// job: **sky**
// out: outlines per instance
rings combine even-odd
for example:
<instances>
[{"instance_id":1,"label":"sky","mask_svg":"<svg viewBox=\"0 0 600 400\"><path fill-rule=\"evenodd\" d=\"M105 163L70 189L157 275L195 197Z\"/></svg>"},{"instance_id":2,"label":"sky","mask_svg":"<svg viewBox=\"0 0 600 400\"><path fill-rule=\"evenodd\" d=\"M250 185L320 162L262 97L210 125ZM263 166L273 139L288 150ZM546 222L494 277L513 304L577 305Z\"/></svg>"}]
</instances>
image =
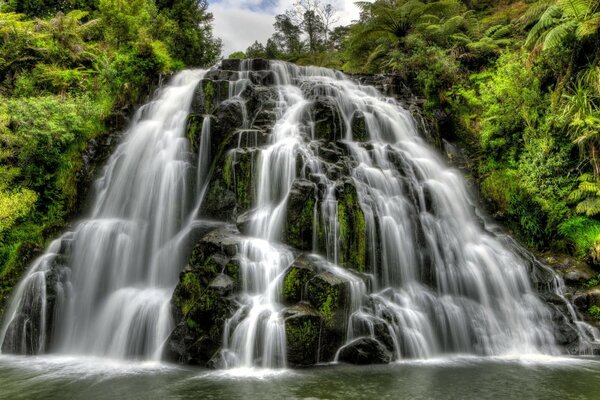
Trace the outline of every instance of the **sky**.
<instances>
[{"instance_id":1,"label":"sky","mask_svg":"<svg viewBox=\"0 0 600 400\"><path fill-rule=\"evenodd\" d=\"M244 50L257 40L264 44L273 32L274 15L283 13L286 9L290 9L295 0L209 0L209 10L214 16L214 35L223 40L223 54L226 56L235 51ZM359 12L354 4L354 0L324 0L323 3L330 3L338 9L339 22L337 24L347 24L358 17Z\"/></svg>"}]
</instances>

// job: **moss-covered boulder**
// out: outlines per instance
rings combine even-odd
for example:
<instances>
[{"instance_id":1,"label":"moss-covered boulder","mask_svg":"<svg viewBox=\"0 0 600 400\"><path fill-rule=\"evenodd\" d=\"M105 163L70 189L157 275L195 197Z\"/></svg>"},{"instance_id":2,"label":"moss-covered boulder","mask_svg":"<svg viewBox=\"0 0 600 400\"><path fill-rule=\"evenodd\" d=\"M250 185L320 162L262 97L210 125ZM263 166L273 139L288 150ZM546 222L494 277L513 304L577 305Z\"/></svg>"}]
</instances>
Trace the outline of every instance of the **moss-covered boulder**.
<instances>
[{"instance_id":1,"label":"moss-covered boulder","mask_svg":"<svg viewBox=\"0 0 600 400\"><path fill-rule=\"evenodd\" d=\"M345 327L347 323L347 318L346 311L348 304L349 288L349 284L347 280L328 271L317 274L306 283L306 298L321 314L325 323L330 327L341 332L345 332Z\"/></svg>"},{"instance_id":2,"label":"moss-covered boulder","mask_svg":"<svg viewBox=\"0 0 600 400\"><path fill-rule=\"evenodd\" d=\"M295 260L285 273L282 286L282 298L285 303L292 304L305 300L306 284L317 274L317 268L310 258L307 254L302 254Z\"/></svg>"},{"instance_id":3,"label":"moss-covered boulder","mask_svg":"<svg viewBox=\"0 0 600 400\"><path fill-rule=\"evenodd\" d=\"M334 141L344 139L344 133L345 127L343 119L339 113L337 106L329 98L321 97L317 97L308 109L309 115L307 119L313 122L313 139L329 141Z\"/></svg>"},{"instance_id":4,"label":"moss-covered boulder","mask_svg":"<svg viewBox=\"0 0 600 400\"><path fill-rule=\"evenodd\" d=\"M312 306L306 303L299 303L284 310L284 314L287 343L287 357L288 363L292 366L302 366L313 365L319 362L319 347L321 331L321 323L322 317Z\"/></svg>"},{"instance_id":5,"label":"moss-covered boulder","mask_svg":"<svg viewBox=\"0 0 600 400\"><path fill-rule=\"evenodd\" d=\"M313 229L315 213L316 195L316 186L313 182L302 179L298 179L293 182L288 198L286 216L282 240L285 243L300 250L308 251L312 250L313 244Z\"/></svg>"},{"instance_id":6,"label":"moss-covered boulder","mask_svg":"<svg viewBox=\"0 0 600 400\"><path fill-rule=\"evenodd\" d=\"M223 328L226 320L230 318L237 308L235 293L239 279L239 263L236 258L239 237L235 228L223 227L212 231L202 238L193 248L189 264L180 274L179 281L172 298L172 312L176 326L168 339L165 355L171 360L190 364L205 365L220 347L222 343Z\"/></svg>"},{"instance_id":7,"label":"moss-covered boulder","mask_svg":"<svg viewBox=\"0 0 600 400\"><path fill-rule=\"evenodd\" d=\"M202 79L198 84L194 92L191 107L191 112L200 115L207 114L211 114L219 104L228 98L229 94L229 81L225 80L220 80Z\"/></svg>"}]
</instances>

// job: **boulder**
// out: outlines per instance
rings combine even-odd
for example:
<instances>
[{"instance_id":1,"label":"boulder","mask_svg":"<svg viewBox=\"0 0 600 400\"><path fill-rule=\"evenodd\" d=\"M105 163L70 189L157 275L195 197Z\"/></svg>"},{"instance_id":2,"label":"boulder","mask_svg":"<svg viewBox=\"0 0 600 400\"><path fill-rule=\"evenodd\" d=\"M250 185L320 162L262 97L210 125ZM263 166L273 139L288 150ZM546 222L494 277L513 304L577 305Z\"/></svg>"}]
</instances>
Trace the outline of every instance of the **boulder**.
<instances>
[{"instance_id":1,"label":"boulder","mask_svg":"<svg viewBox=\"0 0 600 400\"><path fill-rule=\"evenodd\" d=\"M334 141L344 139L344 122L334 102L328 98L324 97L317 97L308 110L309 114L308 119L313 121L313 139L317 140Z\"/></svg>"},{"instance_id":2,"label":"boulder","mask_svg":"<svg viewBox=\"0 0 600 400\"><path fill-rule=\"evenodd\" d=\"M304 300L304 295L308 281L314 277L317 272L317 268L308 255L303 254L298 257L286 271L283 279L282 294L283 301L288 304L292 304Z\"/></svg>"},{"instance_id":3,"label":"boulder","mask_svg":"<svg viewBox=\"0 0 600 400\"><path fill-rule=\"evenodd\" d=\"M565 273L564 278L565 285L574 286L585 284L585 283L593 277L590 274L584 271L578 270L572 270Z\"/></svg>"},{"instance_id":4,"label":"boulder","mask_svg":"<svg viewBox=\"0 0 600 400\"><path fill-rule=\"evenodd\" d=\"M298 179L293 182L288 198L286 216L283 233L282 240L285 243L300 250L308 251L312 250L313 242L313 225L315 214L316 192L316 186L314 183L304 179Z\"/></svg>"},{"instance_id":5,"label":"boulder","mask_svg":"<svg viewBox=\"0 0 600 400\"><path fill-rule=\"evenodd\" d=\"M367 128L365 117L363 112L357 110L353 113L351 121L352 137L354 141L358 141L363 142L369 140L369 134Z\"/></svg>"},{"instance_id":6,"label":"boulder","mask_svg":"<svg viewBox=\"0 0 600 400\"><path fill-rule=\"evenodd\" d=\"M310 303L320 312L328 326L344 332L347 321L345 312L348 299L349 282L331 272L327 271L319 273L309 280L306 286L307 298Z\"/></svg>"},{"instance_id":7,"label":"boulder","mask_svg":"<svg viewBox=\"0 0 600 400\"><path fill-rule=\"evenodd\" d=\"M287 342L287 359L289 364L293 366L302 366L313 365L319 362L319 348L321 329L321 316L311 305L304 303L300 303L284 310L285 326Z\"/></svg>"},{"instance_id":8,"label":"boulder","mask_svg":"<svg viewBox=\"0 0 600 400\"><path fill-rule=\"evenodd\" d=\"M373 338L367 337L362 337L355 340L341 348L338 355L338 360L342 362L361 365L374 364L386 364L392 361L392 355L381 342Z\"/></svg>"},{"instance_id":9,"label":"boulder","mask_svg":"<svg viewBox=\"0 0 600 400\"><path fill-rule=\"evenodd\" d=\"M212 230L196 243L192 250L188 266L181 273L171 301L173 318L176 325L167 341L166 356L169 359L190 364L205 365L220 347L222 343L223 328L226 320L232 316L237 308L237 302L234 296L239 276L239 262L236 257L239 240L238 232L232 227L227 226Z\"/></svg>"}]
</instances>

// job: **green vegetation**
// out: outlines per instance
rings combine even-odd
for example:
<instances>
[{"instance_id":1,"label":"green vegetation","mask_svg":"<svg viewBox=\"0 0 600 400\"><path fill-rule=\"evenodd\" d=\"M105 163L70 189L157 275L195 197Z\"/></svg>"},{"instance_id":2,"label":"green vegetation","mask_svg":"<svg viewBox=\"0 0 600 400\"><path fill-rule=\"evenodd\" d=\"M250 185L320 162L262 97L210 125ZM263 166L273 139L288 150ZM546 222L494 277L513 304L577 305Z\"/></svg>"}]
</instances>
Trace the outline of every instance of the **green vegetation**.
<instances>
[{"instance_id":1,"label":"green vegetation","mask_svg":"<svg viewBox=\"0 0 600 400\"><path fill-rule=\"evenodd\" d=\"M596 320L599 321L600 321L600 307L598 306L591 306L588 311L591 317Z\"/></svg>"},{"instance_id":2,"label":"green vegetation","mask_svg":"<svg viewBox=\"0 0 600 400\"><path fill-rule=\"evenodd\" d=\"M211 14L206 11L207 0L118 0L12 1L0 2L0 279L0 305L29 260L46 245L47 240L63 228L81 201L78 197L79 176L85 175L83 155L90 140L108 134L114 127L115 115L130 109L149 95L158 82L160 76L190 65L202 65L213 62L220 52L220 43L211 37Z\"/></svg>"},{"instance_id":3,"label":"green vegetation","mask_svg":"<svg viewBox=\"0 0 600 400\"><path fill-rule=\"evenodd\" d=\"M450 117L444 134L469 146L475 163L474 174L480 184L481 192L499 217L503 218L513 231L532 247L568 251L594 259L600 236L600 5L596 0L462 0L380 0L356 3L361 11L359 19L349 26L332 29L328 21L335 20L335 11L325 19L325 3L315 0L303 0L277 18L274 25L276 32L265 46L257 43L247 50L248 54L332 67L353 73L393 73L402 76L415 92L426 99L425 113L442 110ZM320 24L310 25L307 11L320 18ZM316 28L311 40L310 26Z\"/></svg>"}]
</instances>

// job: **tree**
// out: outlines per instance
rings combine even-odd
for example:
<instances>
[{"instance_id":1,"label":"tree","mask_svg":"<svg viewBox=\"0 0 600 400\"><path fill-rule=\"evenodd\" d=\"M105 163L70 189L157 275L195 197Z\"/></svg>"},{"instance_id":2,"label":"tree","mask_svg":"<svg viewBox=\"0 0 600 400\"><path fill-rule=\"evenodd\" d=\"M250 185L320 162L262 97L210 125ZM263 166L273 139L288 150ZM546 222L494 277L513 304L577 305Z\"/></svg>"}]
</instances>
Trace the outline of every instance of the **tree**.
<instances>
[{"instance_id":1,"label":"tree","mask_svg":"<svg viewBox=\"0 0 600 400\"><path fill-rule=\"evenodd\" d=\"M214 38L212 34L212 26L213 16L208 10L208 0L157 0L156 3L159 13L167 17L174 24L167 29L163 29L163 33L168 37L157 36L167 43L174 57L191 66L202 66L212 64L220 56L222 45L220 40Z\"/></svg>"},{"instance_id":2,"label":"tree","mask_svg":"<svg viewBox=\"0 0 600 400\"><path fill-rule=\"evenodd\" d=\"M337 12L333 5L329 3L325 4L320 0L299 0L294 5L286 14L292 23L300 27L308 39L308 46L311 52L316 52L324 44L328 44L329 39L329 35L332 25L338 21Z\"/></svg>"},{"instance_id":3,"label":"tree","mask_svg":"<svg viewBox=\"0 0 600 400\"><path fill-rule=\"evenodd\" d=\"M293 22L289 15L285 14L280 14L275 17L275 23L273 24L275 31L272 38L277 45L281 50L290 54L300 53L303 49L303 45L300 38L302 31L300 27Z\"/></svg>"},{"instance_id":4,"label":"tree","mask_svg":"<svg viewBox=\"0 0 600 400\"><path fill-rule=\"evenodd\" d=\"M266 57L266 53L264 45L257 41L256 40L253 44L246 49L245 53L248 58L264 58Z\"/></svg>"},{"instance_id":5,"label":"tree","mask_svg":"<svg viewBox=\"0 0 600 400\"><path fill-rule=\"evenodd\" d=\"M310 52L314 53L318 51L323 43L324 39L325 31L325 27L323 23L318 15L315 11L309 10L304 13L302 25L303 29L306 34L308 38L308 45Z\"/></svg>"}]
</instances>

